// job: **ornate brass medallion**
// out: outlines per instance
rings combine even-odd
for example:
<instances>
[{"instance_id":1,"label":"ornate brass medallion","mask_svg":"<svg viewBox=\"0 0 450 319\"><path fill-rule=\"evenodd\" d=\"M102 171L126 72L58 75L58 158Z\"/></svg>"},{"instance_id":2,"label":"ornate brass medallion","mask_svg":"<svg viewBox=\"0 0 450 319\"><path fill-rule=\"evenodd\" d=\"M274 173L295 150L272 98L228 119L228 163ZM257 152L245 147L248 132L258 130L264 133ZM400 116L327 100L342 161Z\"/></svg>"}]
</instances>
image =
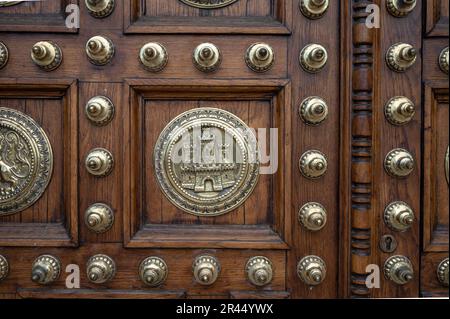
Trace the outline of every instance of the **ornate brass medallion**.
<instances>
[{"instance_id":1,"label":"ornate brass medallion","mask_svg":"<svg viewBox=\"0 0 450 319\"><path fill-rule=\"evenodd\" d=\"M26 209L38 200L44 192L51 178L53 166L53 155L51 145L45 133L39 125L30 117L18 111L12 109L0 107L0 216L12 214Z\"/></svg>"},{"instance_id":2,"label":"ornate brass medallion","mask_svg":"<svg viewBox=\"0 0 450 319\"><path fill-rule=\"evenodd\" d=\"M250 195L256 186L259 176L259 162L256 139L254 134L241 119L226 111L214 108L198 108L181 114L168 124L159 137L154 150L154 163L156 178L162 190L169 200L179 208L191 214L199 216L218 216L231 211L242 204Z\"/></svg>"},{"instance_id":3,"label":"ornate brass medallion","mask_svg":"<svg viewBox=\"0 0 450 319\"><path fill-rule=\"evenodd\" d=\"M233 3L239 1L237 0L179 0L186 4L190 6L202 9L212 9L221 8L232 4Z\"/></svg>"}]
</instances>

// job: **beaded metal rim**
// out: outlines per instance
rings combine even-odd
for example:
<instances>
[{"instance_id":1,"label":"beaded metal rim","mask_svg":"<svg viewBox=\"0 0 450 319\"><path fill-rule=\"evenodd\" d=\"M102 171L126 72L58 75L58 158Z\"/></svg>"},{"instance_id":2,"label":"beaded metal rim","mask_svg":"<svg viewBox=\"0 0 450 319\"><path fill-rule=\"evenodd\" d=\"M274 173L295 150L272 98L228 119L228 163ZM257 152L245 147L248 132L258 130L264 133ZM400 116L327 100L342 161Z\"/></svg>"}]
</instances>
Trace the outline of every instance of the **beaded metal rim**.
<instances>
[{"instance_id":1,"label":"beaded metal rim","mask_svg":"<svg viewBox=\"0 0 450 319\"><path fill-rule=\"evenodd\" d=\"M216 9L225 7L230 5L238 1L239 0L186 0L180 0L180 1L189 6L201 9Z\"/></svg>"}]
</instances>

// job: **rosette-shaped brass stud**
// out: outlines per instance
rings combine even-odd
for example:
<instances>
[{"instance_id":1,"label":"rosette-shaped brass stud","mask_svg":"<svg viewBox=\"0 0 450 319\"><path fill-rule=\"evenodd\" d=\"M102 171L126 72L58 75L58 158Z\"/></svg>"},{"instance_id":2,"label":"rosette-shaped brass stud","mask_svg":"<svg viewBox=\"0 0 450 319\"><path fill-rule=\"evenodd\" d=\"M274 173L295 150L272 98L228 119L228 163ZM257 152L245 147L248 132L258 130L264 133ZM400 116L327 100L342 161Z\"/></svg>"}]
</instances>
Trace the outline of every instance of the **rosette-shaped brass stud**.
<instances>
[{"instance_id":1,"label":"rosette-shaped brass stud","mask_svg":"<svg viewBox=\"0 0 450 319\"><path fill-rule=\"evenodd\" d=\"M326 12L329 6L329 0L301 0L299 4L300 8L301 11L304 16L310 19L318 19L322 17Z\"/></svg>"},{"instance_id":2,"label":"rosette-shaped brass stud","mask_svg":"<svg viewBox=\"0 0 450 319\"><path fill-rule=\"evenodd\" d=\"M86 53L90 62L95 65L99 65L100 66L108 64L112 59L114 55L115 51L114 45L112 41L106 37L100 36L94 36L87 41L86 48Z\"/></svg>"},{"instance_id":3,"label":"rosette-shaped brass stud","mask_svg":"<svg viewBox=\"0 0 450 319\"><path fill-rule=\"evenodd\" d=\"M165 68L168 62L168 56L167 51L163 45L159 43L146 43L141 49L139 55L140 62L141 62L145 69L151 72L159 72Z\"/></svg>"},{"instance_id":4,"label":"rosette-shaped brass stud","mask_svg":"<svg viewBox=\"0 0 450 319\"><path fill-rule=\"evenodd\" d=\"M7 47L4 43L0 42L0 69L1 69L6 66L7 63L9 58L9 52Z\"/></svg>"},{"instance_id":5,"label":"rosette-shaped brass stud","mask_svg":"<svg viewBox=\"0 0 450 319\"><path fill-rule=\"evenodd\" d=\"M398 255L397 256L393 256L386 260L384 267L384 273L386 278L399 285L404 285L413 280L414 278L414 273L413 268L411 262L407 257Z\"/></svg>"},{"instance_id":6,"label":"rosette-shaped brass stud","mask_svg":"<svg viewBox=\"0 0 450 319\"><path fill-rule=\"evenodd\" d=\"M31 51L31 58L35 64L43 70L50 71L54 70L59 67L62 61L62 51L56 43L49 41L41 41L34 44Z\"/></svg>"},{"instance_id":7,"label":"rosette-shaped brass stud","mask_svg":"<svg viewBox=\"0 0 450 319\"><path fill-rule=\"evenodd\" d=\"M386 3L388 11L390 14L396 17L404 17L413 11L416 6L417 2L416 0L387 0Z\"/></svg>"},{"instance_id":8,"label":"rosette-shaped brass stud","mask_svg":"<svg viewBox=\"0 0 450 319\"><path fill-rule=\"evenodd\" d=\"M316 44L309 44L301 51L299 61L300 59L300 64L304 70L310 73L315 73L320 72L324 68L326 64L328 59L328 55L326 49L322 45Z\"/></svg>"},{"instance_id":9,"label":"rosette-shaped brass stud","mask_svg":"<svg viewBox=\"0 0 450 319\"><path fill-rule=\"evenodd\" d=\"M323 282L326 276L326 265L324 261L318 256L311 255L305 257L300 260L297 266L297 273L300 279L306 284L310 286L314 286L318 285Z\"/></svg>"},{"instance_id":10,"label":"rosette-shaped brass stud","mask_svg":"<svg viewBox=\"0 0 450 319\"><path fill-rule=\"evenodd\" d=\"M194 51L193 58L193 63L200 71L205 72L212 72L216 70L219 66L221 62L221 53L218 47L211 43L203 43L198 46Z\"/></svg>"},{"instance_id":11,"label":"rosette-shaped brass stud","mask_svg":"<svg viewBox=\"0 0 450 319\"><path fill-rule=\"evenodd\" d=\"M114 116L115 111L115 107L110 99L104 96L96 96L89 100L85 107L85 111L86 117L90 120L92 124L99 126L104 126L111 122Z\"/></svg>"},{"instance_id":12,"label":"rosette-shaped brass stud","mask_svg":"<svg viewBox=\"0 0 450 319\"><path fill-rule=\"evenodd\" d=\"M394 149L388 153L385 159L384 164L385 169L388 174L393 177L406 177L410 175L414 169L415 165L414 159L408 151L404 149L398 148L399 149Z\"/></svg>"},{"instance_id":13,"label":"rosette-shaped brass stud","mask_svg":"<svg viewBox=\"0 0 450 319\"><path fill-rule=\"evenodd\" d=\"M166 281L168 274L168 267L164 260L158 257L149 257L141 262L139 269L139 274L142 281L147 285L151 287L157 287L161 285Z\"/></svg>"},{"instance_id":14,"label":"rosette-shaped brass stud","mask_svg":"<svg viewBox=\"0 0 450 319\"><path fill-rule=\"evenodd\" d=\"M4 280L8 275L9 273L9 264L5 256L0 255L0 281Z\"/></svg>"},{"instance_id":15,"label":"rosette-shaped brass stud","mask_svg":"<svg viewBox=\"0 0 450 319\"><path fill-rule=\"evenodd\" d=\"M97 148L90 151L86 158L85 162L85 166L87 170L91 175L99 177L105 177L111 173L114 165L114 160L112 154L107 150L103 148Z\"/></svg>"},{"instance_id":16,"label":"rosette-shaped brass stud","mask_svg":"<svg viewBox=\"0 0 450 319\"><path fill-rule=\"evenodd\" d=\"M449 47L447 47L441 51L439 58L439 64L440 68L444 73L449 74Z\"/></svg>"},{"instance_id":17,"label":"rosette-shaped brass stud","mask_svg":"<svg viewBox=\"0 0 450 319\"><path fill-rule=\"evenodd\" d=\"M267 44L263 43L256 43L249 47L246 53L245 60L248 67L252 70L256 72L265 72L271 69L275 61L275 56L272 47Z\"/></svg>"},{"instance_id":18,"label":"rosette-shaped brass stud","mask_svg":"<svg viewBox=\"0 0 450 319\"><path fill-rule=\"evenodd\" d=\"M326 173L328 166L327 160L324 154L319 151L311 150L304 153L301 157L299 162L300 170L303 176L310 179L316 179L322 177Z\"/></svg>"},{"instance_id":19,"label":"rosette-shaped brass stud","mask_svg":"<svg viewBox=\"0 0 450 319\"><path fill-rule=\"evenodd\" d=\"M301 118L306 124L311 125L318 125L324 121L327 117L329 112L328 106L325 101L321 98L316 96L312 96L305 99L301 104L299 108L299 113Z\"/></svg>"},{"instance_id":20,"label":"rosette-shaped brass stud","mask_svg":"<svg viewBox=\"0 0 450 319\"><path fill-rule=\"evenodd\" d=\"M273 267L272 263L268 258L261 256L257 256L249 259L245 267L248 280L254 285L260 287L268 285L272 281L273 277Z\"/></svg>"},{"instance_id":21,"label":"rosette-shaped brass stud","mask_svg":"<svg viewBox=\"0 0 450 319\"><path fill-rule=\"evenodd\" d=\"M408 69L414 65L417 59L418 52L412 45L404 43L398 43L391 46L388 50L386 56L386 60L388 67L392 70L396 72L404 72Z\"/></svg>"},{"instance_id":22,"label":"rosette-shaped brass stud","mask_svg":"<svg viewBox=\"0 0 450 319\"><path fill-rule=\"evenodd\" d=\"M407 98L402 96L398 96L389 100L385 106L385 117L391 124L396 125L403 125L409 123L413 118L415 114L415 106L413 102Z\"/></svg>"},{"instance_id":23,"label":"rosette-shaped brass stud","mask_svg":"<svg viewBox=\"0 0 450 319\"><path fill-rule=\"evenodd\" d=\"M202 255L197 257L196 257L193 263L193 272L195 281L201 285L206 285L204 286L212 285L217 279L220 273L221 269L220 263L215 257L208 255Z\"/></svg>"},{"instance_id":24,"label":"rosette-shaped brass stud","mask_svg":"<svg viewBox=\"0 0 450 319\"><path fill-rule=\"evenodd\" d=\"M96 233L103 233L109 230L113 226L114 222L114 214L112 210L108 205L101 203L97 203L92 205L86 210L85 214L85 218L84 218L86 226L92 231Z\"/></svg>"},{"instance_id":25,"label":"rosette-shaped brass stud","mask_svg":"<svg viewBox=\"0 0 450 319\"><path fill-rule=\"evenodd\" d=\"M387 226L393 230L398 231L406 231L411 227L414 222L415 218L414 213L411 207L409 207L406 203L399 201L388 204L386 208L384 214L384 220Z\"/></svg>"},{"instance_id":26,"label":"rosette-shaped brass stud","mask_svg":"<svg viewBox=\"0 0 450 319\"><path fill-rule=\"evenodd\" d=\"M90 281L96 284L100 284L105 283L113 279L115 275L116 271L116 266L114 260L108 256L101 254L93 256L88 260L87 265L87 276Z\"/></svg>"},{"instance_id":27,"label":"rosette-shaped brass stud","mask_svg":"<svg viewBox=\"0 0 450 319\"><path fill-rule=\"evenodd\" d=\"M447 258L443 260L442 261L438 266L437 271L437 276L440 283L444 286L448 287L449 285L449 258Z\"/></svg>"},{"instance_id":28,"label":"rosette-shaped brass stud","mask_svg":"<svg viewBox=\"0 0 450 319\"><path fill-rule=\"evenodd\" d=\"M32 267L32 271L31 278L33 282L44 285L53 283L55 281L59 278L61 270L61 263L58 258L51 255L42 255L37 258L34 262Z\"/></svg>"},{"instance_id":29,"label":"rosette-shaped brass stud","mask_svg":"<svg viewBox=\"0 0 450 319\"><path fill-rule=\"evenodd\" d=\"M301 225L307 229L311 231L318 231L322 229L326 225L327 219L327 214L326 210L322 204L314 202L311 202L306 204L301 207L298 213L298 219Z\"/></svg>"},{"instance_id":30,"label":"rosette-shaped brass stud","mask_svg":"<svg viewBox=\"0 0 450 319\"><path fill-rule=\"evenodd\" d=\"M104 18L110 15L114 10L115 4L115 0L85 0L85 3L88 10L91 15L96 18Z\"/></svg>"}]
</instances>

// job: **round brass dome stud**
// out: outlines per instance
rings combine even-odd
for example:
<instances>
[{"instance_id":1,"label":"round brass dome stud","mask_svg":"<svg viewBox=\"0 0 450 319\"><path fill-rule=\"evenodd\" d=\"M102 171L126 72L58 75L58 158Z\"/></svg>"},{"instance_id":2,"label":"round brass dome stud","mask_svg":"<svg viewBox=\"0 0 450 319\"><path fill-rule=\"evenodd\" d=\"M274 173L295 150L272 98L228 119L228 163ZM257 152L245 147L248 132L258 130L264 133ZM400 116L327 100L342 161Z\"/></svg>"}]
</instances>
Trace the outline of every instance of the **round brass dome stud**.
<instances>
[{"instance_id":1,"label":"round brass dome stud","mask_svg":"<svg viewBox=\"0 0 450 319\"><path fill-rule=\"evenodd\" d=\"M323 282L326 276L326 265L324 261L318 256L311 255L305 257L300 260L297 266L297 273L300 279L306 284L310 286L314 286L318 285Z\"/></svg>"},{"instance_id":2,"label":"round brass dome stud","mask_svg":"<svg viewBox=\"0 0 450 319\"><path fill-rule=\"evenodd\" d=\"M6 278L8 276L9 272L9 264L5 256L0 255L0 282Z\"/></svg>"},{"instance_id":3,"label":"round brass dome stud","mask_svg":"<svg viewBox=\"0 0 450 319\"><path fill-rule=\"evenodd\" d=\"M115 5L115 0L85 0L85 4L90 14L91 15L96 18L104 18L108 16L114 11Z\"/></svg>"},{"instance_id":4,"label":"round brass dome stud","mask_svg":"<svg viewBox=\"0 0 450 319\"><path fill-rule=\"evenodd\" d=\"M406 16L413 11L416 6L417 2L416 0L387 0L386 3L387 9L390 14L395 17L404 17Z\"/></svg>"},{"instance_id":5,"label":"round brass dome stud","mask_svg":"<svg viewBox=\"0 0 450 319\"><path fill-rule=\"evenodd\" d=\"M275 60L275 56L272 47L267 44L263 43L255 43L249 47L246 53L245 60L248 67L255 72L261 73L266 72L270 70L274 64Z\"/></svg>"},{"instance_id":6,"label":"round brass dome stud","mask_svg":"<svg viewBox=\"0 0 450 319\"><path fill-rule=\"evenodd\" d=\"M437 277L440 283L444 286L448 287L449 285L449 258L447 258L443 260L442 261L438 266L437 271Z\"/></svg>"},{"instance_id":7,"label":"round brass dome stud","mask_svg":"<svg viewBox=\"0 0 450 319\"><path fill-rule=\"evenodd\" d=\"M394 149L388 153L385 159L384 164L385 169L388 174L393 177L397 177L401 178L406 177L410 175L414 169L415 165L414 159L408 151L404 149L398 148L399 149Z\"/></svg>"},{"instance_id":8,"label":"round brass dome stud","mask_svg":"<svg viewBox=\"0 0 450 319\"><path fill-rule=\"evenodd\" d=\"M329 111L328 105L326 103L322 98L316 96L312 96L305 99L301 104L299 108L299 113L301 118L306 124L316 126L323 122L327 118Z\"/></svg>"},{"instance_id":9,"label":"round brass dome stud","mask_svg":"<svg viewBox=\"0 0 450 319\"><path fill-rule=\"evenodd\" d=\"M316 179L322 177L326 173L328 165L327 160L324 154L319 151L315 150L311 150L304 153L301 157L299 163L301 174L305 177L311 179Z\"/></svg>"},{"instance_id":10,"label":"round brass dome stud","mask_svg":"<svg viewBox=\"0 0 450 319\"><path fill-rule=\"evenodd\" d=\"M441 51L439 58L439 64L440 68L444 73L449 74L449 47L447 47ZM0 67L1 69L1 65Z\"/></svg>"},{"instance_id":11,"label":"round brass dome stud","mask_svg":"<svg viewBox=\"0 0 450 319\"><path fill-rule=\"evenodd\" d=\"M114 222L114 214L112 210L108 205L101 203L97 203L92 205L86 210L85 215L85 223L88 228L92 231L96 233L104 233L109 230L113 226Z\"/></svg>"},{"instance_id":12,"label":"round brass dome stud","mask_svg":"<svg viewBox=\"0 0 450 319\"><path fill-rule=\"evenodd\" d=\"M203 43L198 46L194 51L193 58L193 62L197 69L203 72L212 72L216 70L220 66L221 62L221 53L217 46L211 43Z\"/></svg>"},{"instance_id":13,"label":"round brass dome stud","mask_svg":"<svg viewBox=\"0 0 450 319\"><path fill-rule=\"evenodd\" d=\"M391 257L387 259L384 265L384 273L386 278L399 285L404 285L413 280L414 278L414 273L413 268L411 262L408 258L404 256L397 255Z\"/></svg>"},{"instance_id":14,"label":"round brass dome stud","mask_svg":"<svg viewBox=\"0 0 450 319\"><path fill-rule=\"evenodd\" d=\"M112 154L107 150L103 148L97 148L90 151L90 152L86 158L85 162L85 166L88 172L92 175L98 177L105 177L111 173L114 166L114 160Z\"/></svg>"},{"instance_id":15,"label":"round brass dome stud","mask_svg":"<svg viewBox=\"0 0 450 319\"><path fill-rule=\"evenodd\" d=\"M326 49L322 46L318 44L309 44L301 51L299 61L300 59L300 64L303 69L307 72L312 73L318 73L324 68L326 64L328 59L328 55Z\"/></svg>"},{"instance_id":16,"label":"round brass dome stud","mask_svg":"<svg viewBox=\"0 0 450 319\"><path fill-rule=\"evenodd\" d=\"M90 62L95 65L103 66L107 64L111 61L114 55L115 51L113 42L109 39L105 37L101 36L94 36L87 41L86 46L86 53Z\"/></svg>"},{"instance_id":17,"label":"round brass dome stud","mask_svg":"<svg viewBox=\"0 0 450 319\"><path fill-rule=\"evenodd\" d=\"M318 19L322 17L326 12L329 6L329 0L301 0L299 4L300 9L302 14L306 17L310 19Z\"/></svg>"},{"instance_id":18,"label":"round brass dome stud","mask_svg":"<svg viewBox=\"0 0 450 319\"><path fill-rule=\"evenodd\" d=\"M114 116L115 110L114 105L110 99L104 96L97 96L92 98L88 101L86 105L85 110L86 117L90 120L92 124L99 126L104 126L111 122Z\"/></svg>"},{"instance_id":19,"label":"round brass dome stud","mask_svg":"<svg viewBox=\"0 0 450 319\"><path fill-rule=\"evenodd\" d=\"M413 118L415 114L415 106L413 102L407 98L402 96L398 96L390 99L385 106L385 116L389 123L396 125L403 125L409 123Z\"/></svg>"},{"instance_id":20,"label":"round brass dome stud","mask_svg":"<svg viewBox=\"0 0 450 319\"><path fill-rule=\"evenodd\" d=\"M141 62L145 69L151 72L159 72L163 70L166 66L168 62L168 56L167 51L164 46L159 43L146 43L141 49L139 55L140 62Z\"/></svg>"},{"instance_id":21,"label":"round brass dome stud","mask_svg":"<svg viewBox=\"0 0 450 319\"><path fill-rule=\"evenodd\" d=\"M149 257L142 261L139 267L139 274L142 281L147 285L151 287L157 287L162 285L166 281L168 274L168 267L164 260L158 257Z\"/></svg>"},{"instance_id":22,"label":"round brass dome stud","mask_svg":"<svg viewBox=\"0 0 450 319\"><path fill-rule=\"evenodd\" d=\"M402 232L407 230L411 227L414 222L415 218L412 208L405 203L400 201L395 202L391 203L385 208L384 215L384 220L387 226L394 231L398 231Z\"/></svg>"},{"instance_id":23,"label":"round brass dome stud","mask_svg":"<svg viewBox=\"0 0 450 319\"><path fill-rule=\"evenodd\" d=\"M408 69L414 65L417 59L418 52L412 45L404 43L398 43L391 46L388 51L386 55L386 60L388 67L392 70L396 72L404 72Z\"/></svg>"},{"instance_id":24,"label":"round brass dome stud","mask_svg":"<svg viewBox=\"0 0 450 319\"><path fill-rule=\"evenodd\" d=\"M298 213L298 220L302 226L311 231L318 231L325 227L327 220L327 214L326 210L322 204L314 202L311 202L306 204L301 207Z\"/></svg>"},{"instance_id":25,"label":"round brass dome stud","mask_svg":"<svg viewBox=\"0 0 450 319\"><path fill-rule=\"evenodd\" d=\"M208 286L213 284L217 279L220 273L221 269L220 263L219 263L218 259L212 256L208 255L203 255L196 257L193 263L193 272L195 281L201 285Z\"/></svg>"},{"instance_id":26,"label":"round brass dome stud","mask_svg":"<svg viewBox=\"0 0 450 319\"><path fill-rule=\"evenodd\" d=\"M93 256L88 260L87 265L87 276L89 280L93 283L98 284L102 284L112 280L115 275L116 271L116 266L114 260L108 256L101 254Z\"/></svg>"},{"instance_id":27,"label":"round brass dome stud","mask_svg":"<svg viewBox=\"0 0 450 319\"><path fill-rule=\"evenodd\" d=\"M266 286L266 285L270 284L273 278L273 266L271 261L267 258L263 256L258 256L250 258L248 261L245 268L248 280L254 285L260 287Z\"/></svg>"},{"instance_id":28,"label":"round brass dome stud","mask_svg":"<svg viewBox=\"0 0 450 319\"><path fill-rule=\"evenodd\" d=\"M54 70L59 67L62 61L62 52L58 45L53 42L49 41L41 41L34 44L31 51L31 58L34 63L44 71L50 71Z\"/></svg>"},{"instance_id":29,"label":"round brass dome stud","mask_svg":"<svg viewBox=\"0 0 450 319\"><path fill-rule=\"evenodd\" d=\"M33 282L44 285L51 284L59 278L61 270L61 263L58 258L51 255L40 255L34 262L32 267L32 271L31 278Z\"/></svg>"},{"instance_id":30,"label":"round brass dome stud","mask_svg":"<svg viewBox=\"0 0 450 319\"><path fill-rule=\"evenodd\" d=\"M2 42L0 42L0 69L1 69L6 66L7 63L9 58L9 52L7 46Z\"/></svg>"}]
</instances>

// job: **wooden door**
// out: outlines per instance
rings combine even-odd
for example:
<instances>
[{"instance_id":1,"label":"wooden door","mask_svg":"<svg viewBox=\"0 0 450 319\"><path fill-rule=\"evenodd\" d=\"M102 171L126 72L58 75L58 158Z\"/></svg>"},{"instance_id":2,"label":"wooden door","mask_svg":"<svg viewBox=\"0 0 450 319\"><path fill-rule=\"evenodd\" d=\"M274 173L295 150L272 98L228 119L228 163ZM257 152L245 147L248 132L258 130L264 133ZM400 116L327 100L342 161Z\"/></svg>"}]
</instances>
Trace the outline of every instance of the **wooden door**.
<instances>
[{"instance_id":1,"label":"wooden door","mask_svg":"<svg viewBox=\"0 0 450 319\"><path fill-rule=\"evenodd\" d=\"M205 0L62 0L54 1L1 1L0 7L0 298L292 298L407 297L449 295L440 281L448 270L448 186L445 175L448 140L448 71L448 5L446 1L404 3L400 1ZM175 163L176 156L193 159L196 148L212 156L205 162ZM380 286L369 288L365 282L374 265L379 267ZM230 148L236 152L226 162L216 162L216 154L225 155Z\"/></svg>"}]
</instances>

